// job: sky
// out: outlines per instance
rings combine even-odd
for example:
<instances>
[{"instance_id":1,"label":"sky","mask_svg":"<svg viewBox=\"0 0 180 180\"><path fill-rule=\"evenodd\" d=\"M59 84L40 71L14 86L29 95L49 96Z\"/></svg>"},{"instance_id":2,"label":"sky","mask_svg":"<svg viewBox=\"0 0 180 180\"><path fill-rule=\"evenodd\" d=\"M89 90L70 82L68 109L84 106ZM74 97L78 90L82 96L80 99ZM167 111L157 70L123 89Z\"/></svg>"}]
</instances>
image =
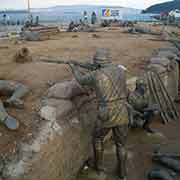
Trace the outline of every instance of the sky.
<instances>
[{"instance_id":1,"label":"sky","mask_svg":"<svg viewBox=\"0 0 180 180\"><path fill-rule=\"evenodd\" d=\"M144 9L150 6L151 5L158 3L166 2L168 0L30 0L31 4L31 8L41 8L54 6L59 5L64 5L81 4L106 5L115 5L127 7L131 7L139 9ZM29 0L0 0L0 9L7 9L11 8L16 9L23 9L27 8L27 1Z\"/></svg>"}]
</instances>

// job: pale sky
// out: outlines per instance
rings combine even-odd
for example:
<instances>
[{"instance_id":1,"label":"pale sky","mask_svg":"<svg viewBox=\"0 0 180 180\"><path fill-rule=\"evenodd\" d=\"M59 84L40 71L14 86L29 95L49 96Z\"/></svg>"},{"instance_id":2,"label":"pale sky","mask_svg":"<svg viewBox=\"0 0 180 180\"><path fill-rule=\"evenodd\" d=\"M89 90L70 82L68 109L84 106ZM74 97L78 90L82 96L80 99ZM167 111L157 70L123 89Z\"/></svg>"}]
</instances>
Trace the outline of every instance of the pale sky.
<instances>
[{"instance_id":1,"label":"pale sky","mask_svg":"<svg viewBox=\"0 0 180 180\"><path fill-rule=\"evenodd\" d=\"M168 0L30 0L31 4L31 8L49 7L59 5L65 5L80 4L84 4L109 5L115 5L127 7L131 7L140 9L144 9L150 6L151 5L158 3L161 3L166 1ZM27 1L29 0L0 0L0 9L9 8L19 9L23 9L27 7Z\"/></svg>"}]
</instances>

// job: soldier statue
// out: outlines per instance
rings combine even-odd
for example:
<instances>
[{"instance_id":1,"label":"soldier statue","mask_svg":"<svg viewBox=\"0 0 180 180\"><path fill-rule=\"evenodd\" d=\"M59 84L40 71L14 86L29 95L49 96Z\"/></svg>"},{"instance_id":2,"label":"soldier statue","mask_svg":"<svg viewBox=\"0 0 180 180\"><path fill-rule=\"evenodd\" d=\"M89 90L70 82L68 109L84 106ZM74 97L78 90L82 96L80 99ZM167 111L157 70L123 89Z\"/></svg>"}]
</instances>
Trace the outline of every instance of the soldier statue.
<instances>
[{"instance_id":1,"label":"soldier statue","mask_svg":"<svg viewBox=\"0 0 180 180\"><path fill-rule=\"evenodd\" d=\"M149 93L147 81L145 77L146 76L139 78L136 82L136 89L128 95L128 102L131 106L130 110L129 111L130 115L129 116L130 122L130 126L136 128L142 128L146 130L146 131L150 133L154 133L154 129L153 131L149 126L151 122L154 115L157 114L158 114L158 108L156 104L152 104Z\"/></svg>"},{"instance_id":2,"label":"soldier statue","mask_svg":"<svg viewBox=\"0 0 180 180\"><path fill-rule=\"evenodd\" d=\"M24 107L24 104L22 100L20 99L22 98L29 92L29 88L26 86L22 84L12 81L4 80L0 80L0 95L4 96L8 96L10 98L5 101L3 103L1 99L0 102L0 122L5 125L8 129L13 130L14 130L18 129L19 125L19 122L13 117L8 114L4 106L9 107L19 108L19 109Z\"/></svg>"},{"instance_id":3,"label":"soldier statue","mask_svg":"<svg viewBox=\"0 0 180 180\"><path fill-rule=\"evenodd\" d=\"M91 24L95 24L97 20L97 16L95 12L92 12L91 19Z\"/></svg>"},{"instance_id":4,"label":"soldier statue","mask_svg":"<svg viewBox=\"0 0 180 180\"><path fill-rule=\"evenodd\" d=\"M94 136L94 140L95 164L96 169L99 175L104 172L103 161L103 155L104 149L103 140L110 130L112 130L116 147L117 158L118 162L118 180L126 180L126 155L125 146L127 137L128 129L128 122L127 99L126 76L125 69L120 65L116 65L112 64L110 60L109 53L106 49L97 49L96 53L93 59L95 66L96 64L97 70L91 71L89 74L82 76L80 72L76 68L74 64L69 64L75 77L79 83L83 86L87 86L92 88L95 92L97 100L98 116L97 124L95 129Z\"/></svg>"}]
</instances>

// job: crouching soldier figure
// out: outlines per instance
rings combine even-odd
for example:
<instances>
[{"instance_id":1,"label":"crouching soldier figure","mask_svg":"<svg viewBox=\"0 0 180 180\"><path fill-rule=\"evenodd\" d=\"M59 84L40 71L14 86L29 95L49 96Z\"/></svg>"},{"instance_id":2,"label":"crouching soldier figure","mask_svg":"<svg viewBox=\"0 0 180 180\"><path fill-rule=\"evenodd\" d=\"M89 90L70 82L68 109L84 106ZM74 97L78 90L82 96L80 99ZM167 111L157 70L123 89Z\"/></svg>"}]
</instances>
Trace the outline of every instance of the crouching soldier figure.
<instances>
[{"instance_id":1,"label":"crouching soldier figure","mask_svg":"<svg viewBox=\"0 0 180 180\"><path fill-rule=\"evenodd\" d=\"M0 95L3 96L7 96L10 98L3 102L0 99L0 122L5 125L8 129L13 130L14 130L18 129L19 125L19 122L14 118L9 115L8 114L6 111L4 106L9 107L19 108L23 108L24 103L23 102L21 99L22 98L29 92L29 88L26 86L19 83L13 82L15 81L0 80Z\"/></svg>"},{"instance_id":2,"label":"crouching soldier figure","mask_svg":"<svg viewBox=\"0 0 180 180\"><path fill-rule=\"evenodd\" d=\"M128 95L128 102L131 106L130 110L129 108L130 125L131 127L138 128L144 128L147 132L152 133L156 132L149 127L149 126L152 120L152 117L156 114L158 113L158 108L156 104L152 105L151 104L150 94L148 89L148 85L146 79L147 78L141 78L136 81L136 89Z\"/></svg>"},{"instance_id":3,"label":"crouching soldier figure","mask_svg":"<svg viewBox=\"0 0 180 180\"><path fill-rule=\"evenodd\" d=\"M82 85L92 87L96 93L98 113L98 119L96 128L94 134L94 141L95 163L95 167L99 174L104 173L103 161L103 157L104 147L103 142L105 137L111 129L112 130L116 147L117 158L118 162L118 180L126 180L126 154L125 147L128 130L128 113L126 105L127 101L126 76L125 70L121 66L115 65L110 62L108 50L104 49L98 49L95 55L93 60L95 65L99 67L97 70L91 72L85 76L81 76L80 72L76 68L74 65L70 65L73 73L78 82Z\"/></svg>"}]
</instances>

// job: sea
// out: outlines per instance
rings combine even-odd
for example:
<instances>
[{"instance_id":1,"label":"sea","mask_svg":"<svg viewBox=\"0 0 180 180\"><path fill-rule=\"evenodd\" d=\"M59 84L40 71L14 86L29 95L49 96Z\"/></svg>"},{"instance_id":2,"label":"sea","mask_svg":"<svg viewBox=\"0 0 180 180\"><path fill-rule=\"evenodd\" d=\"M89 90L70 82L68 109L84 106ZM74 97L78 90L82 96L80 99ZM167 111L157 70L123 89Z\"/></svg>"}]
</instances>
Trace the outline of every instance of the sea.
<instances>
[{"instance_id":1,"label":"sea","mask_svg":"<svg viewBox=\"0 0 180 180\"><path fill-rule=\"evenodd\" d=\"M40 23L46 23L51 22L56 23L57 21L58 25L60 23L70 23L68 22L73 21L77 22L84 17L82 12L65 12L61 13L56 11L54 12L32 12L32 14L34 18L34 20L37 15L39 18ZM17 25L17 23L22 25L28 18L28 13L26 12L0 12L0 25L8 24L13 25ZM142 14L138 12L139 13L122 13L121 16L121 20L136 21L156 21L152 16L152 14ZM102 20L101 19L101 15L99 14L97 14L98 21ZM88 16L89 20L91 19L90 15Z\"/></svg>"}]
</instances>

